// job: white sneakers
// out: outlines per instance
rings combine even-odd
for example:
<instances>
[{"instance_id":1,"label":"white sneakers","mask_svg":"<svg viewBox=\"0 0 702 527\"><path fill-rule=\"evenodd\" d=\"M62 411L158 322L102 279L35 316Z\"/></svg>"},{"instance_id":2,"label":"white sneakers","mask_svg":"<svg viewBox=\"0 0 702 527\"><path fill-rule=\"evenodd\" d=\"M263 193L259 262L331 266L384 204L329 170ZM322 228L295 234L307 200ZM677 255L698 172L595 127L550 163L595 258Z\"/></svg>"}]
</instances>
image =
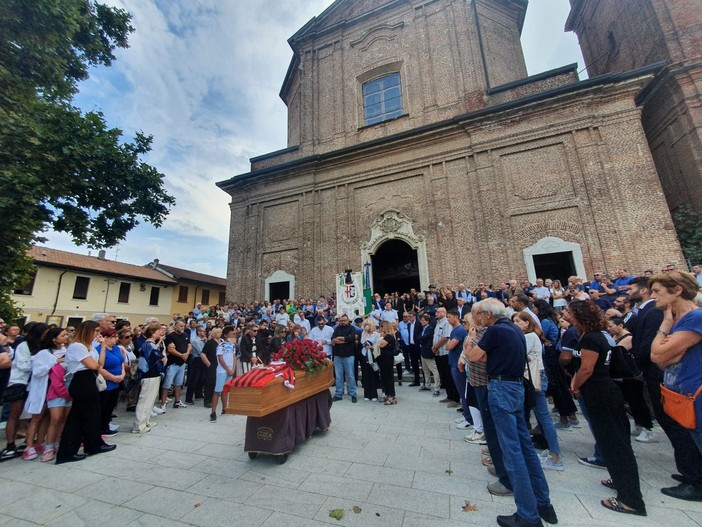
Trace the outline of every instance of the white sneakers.
<instances>
[{"instance_id":1,"label":"white sneakers","mask_svg":"<svg viewBox=\"0 0 702 527\"><path fill-rule=\"evenodd\" d=\"M152 410L152 414L159 415L166 413L166 405L164 404L165 405L160 405L154 406Z\"/></svg>"},{"instance_id":2,"label":"white sneakers","mask_svg":"<svg viewBox=\"0 0 702 527\"><path fill-rule=\"evenodd\" d=\"M652 441L653 435L651 431L644 428L642 428L639 434L635 437L635 441L643 443L647 443Z\"/></svg>"},{"instance_id":3,"label":"white sneakers","mask_svg":"<svg viewBox=\"0 0 702 527\"><path fill-rule=\"evenodd\" d=\"M484 433L474 432L472 434L465 436L464 441L471 444L486 445L487 443L484 437Z\"/></svg>"},{"instance_id":4,"label":"white sneakers","mask_svg":"<svg viewBox=\"0 0 702 527\"><path fill-rule=\"evenodd\" d=\"M460 422L456 423L456 428L460 430L467 430L473 427L473 425L463 418Z\"/></svg>"}]
</instances>

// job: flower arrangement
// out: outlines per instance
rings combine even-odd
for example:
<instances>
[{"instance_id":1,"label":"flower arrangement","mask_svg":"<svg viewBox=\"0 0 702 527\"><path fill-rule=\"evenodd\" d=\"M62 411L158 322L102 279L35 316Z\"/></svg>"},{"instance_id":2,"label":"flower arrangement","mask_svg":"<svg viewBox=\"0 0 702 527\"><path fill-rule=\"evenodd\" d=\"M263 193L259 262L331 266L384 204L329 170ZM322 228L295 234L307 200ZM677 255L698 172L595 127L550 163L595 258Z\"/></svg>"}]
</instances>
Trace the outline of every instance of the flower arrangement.
<instances>
[{"instance_id":1,"label":"flower arrangement","mask_svg":"<svg viewBox=\"0 0 702 527\"><path fill-rule=\"evenodd\" d=\"M317 342L307 339L297 340L284 343L280 350L275 353L272 358L275 361L283 361L296 370L301 370L310 373L320 371L330 362L322 348Z\"/></svg>"}]
</instances>

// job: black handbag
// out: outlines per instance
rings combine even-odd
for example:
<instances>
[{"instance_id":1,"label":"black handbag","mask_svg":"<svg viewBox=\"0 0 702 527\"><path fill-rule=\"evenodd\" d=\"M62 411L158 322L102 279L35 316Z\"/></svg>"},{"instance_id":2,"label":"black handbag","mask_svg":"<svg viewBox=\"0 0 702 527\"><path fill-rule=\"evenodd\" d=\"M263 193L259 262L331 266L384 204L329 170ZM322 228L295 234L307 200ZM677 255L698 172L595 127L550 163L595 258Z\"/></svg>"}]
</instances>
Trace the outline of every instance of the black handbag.
<instances>
[{"instance_id":1,"label":"black handbag","mask_svg":"<svg viewBox=\"0 0 702 527\"><path fill-rule=\"evenodd\" d=\"M640 377L642 374L636 362L635 358L631 352L622 346L615 346L611 348L609 359L609 374L612 379L630 379Z\"/></svg>"}]
</instances>

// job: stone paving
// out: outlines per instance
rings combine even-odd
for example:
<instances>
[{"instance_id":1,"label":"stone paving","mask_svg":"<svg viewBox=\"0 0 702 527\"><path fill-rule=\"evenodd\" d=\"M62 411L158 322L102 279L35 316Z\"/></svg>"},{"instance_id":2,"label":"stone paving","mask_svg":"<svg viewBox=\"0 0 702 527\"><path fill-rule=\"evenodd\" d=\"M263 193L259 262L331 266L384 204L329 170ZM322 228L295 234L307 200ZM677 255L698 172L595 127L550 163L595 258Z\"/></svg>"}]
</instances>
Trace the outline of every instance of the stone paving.
<instances>
[{"instance_id":1,"label":"stone paving","mask_svg":"<svg viewBox=\"0 0 702 527\"><path fill-rule=\"evenodd\" d=\"M211 527L222 525L279 527L337 525L365 527L449 527L465 525L494 526L497 514L511 514L516 510L511 497L492 497L484 487L494 480L480 463L480 446L465 443L452 422L458 414L430 395L405 385L397 388L398 404L392 407L362 400L353 405L348 397L332 406L332 428L318 433L294 450L282 466L274 456L250 460L243 450L245 417L225 415L212 424L202 404L177 410L170 407L150 433L140 436L122 432L110 440L119 446L114 452L59 466L17 459L0 463L0 525L9 527L42 526L178 527L188 525ZM599 483L607 472L579 465L576 457L592 454L592 439L586 428L572 431L558 432L566 462L565 472L547 472L553 502L562 526L670 525L676 527L702 525L702 504L680 501L662 495L657 489L676 484L669 476L675 470L668 444L660 428L655 431L656 443L634 443L649 515L645 518L607 512L598 502L612 493ZM119 406L117 422L128 432L132 415ZM340 508L345 511L341 521L328 516L330 510ZM463 512L466 501L478 507L474 512Z\"/></svg>"}]
</instances>

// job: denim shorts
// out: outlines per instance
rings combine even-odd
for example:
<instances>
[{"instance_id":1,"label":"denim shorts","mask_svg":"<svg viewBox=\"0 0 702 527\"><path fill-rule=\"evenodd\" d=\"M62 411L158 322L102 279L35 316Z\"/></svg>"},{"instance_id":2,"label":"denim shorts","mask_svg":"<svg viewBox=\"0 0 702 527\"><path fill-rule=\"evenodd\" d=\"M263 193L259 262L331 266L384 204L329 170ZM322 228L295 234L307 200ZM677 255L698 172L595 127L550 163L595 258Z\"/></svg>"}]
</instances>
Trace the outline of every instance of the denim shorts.
<instances>
[{"instance_id":1,"label":"denim shorts","mask_svg":"<svg viewBox=\"0 0 702 527\"><path fill-rule=\"evenodd\" d=\"M47 400L47 408L64 407L71 407L72 405L72 401L69 401L64 398L53 398L55 399Z\"/></svg>"},{"instance_id":2,"label":"denim shorts","mask_svg":"<svg viewBox=\"0 0 702 527\"><path fill-rule=\"evenodd\" d=\"M221 393L226 382L232 379L232 376L230 376L226 373L216 373L216 382L214 392Z\"/></svg>"},{"instance_id":3,"label":"denim shorts","mask_svg":"<svg viewBox=\"0 0 702 527\"><path fill-rule=\"evenodd\" d=\"M175 384L175 386L179 387L183 385L185 370L185 364L180 365L172 364L167 366L164 379L162 388L169 389Z\"/></svg>"}]
</instances>

